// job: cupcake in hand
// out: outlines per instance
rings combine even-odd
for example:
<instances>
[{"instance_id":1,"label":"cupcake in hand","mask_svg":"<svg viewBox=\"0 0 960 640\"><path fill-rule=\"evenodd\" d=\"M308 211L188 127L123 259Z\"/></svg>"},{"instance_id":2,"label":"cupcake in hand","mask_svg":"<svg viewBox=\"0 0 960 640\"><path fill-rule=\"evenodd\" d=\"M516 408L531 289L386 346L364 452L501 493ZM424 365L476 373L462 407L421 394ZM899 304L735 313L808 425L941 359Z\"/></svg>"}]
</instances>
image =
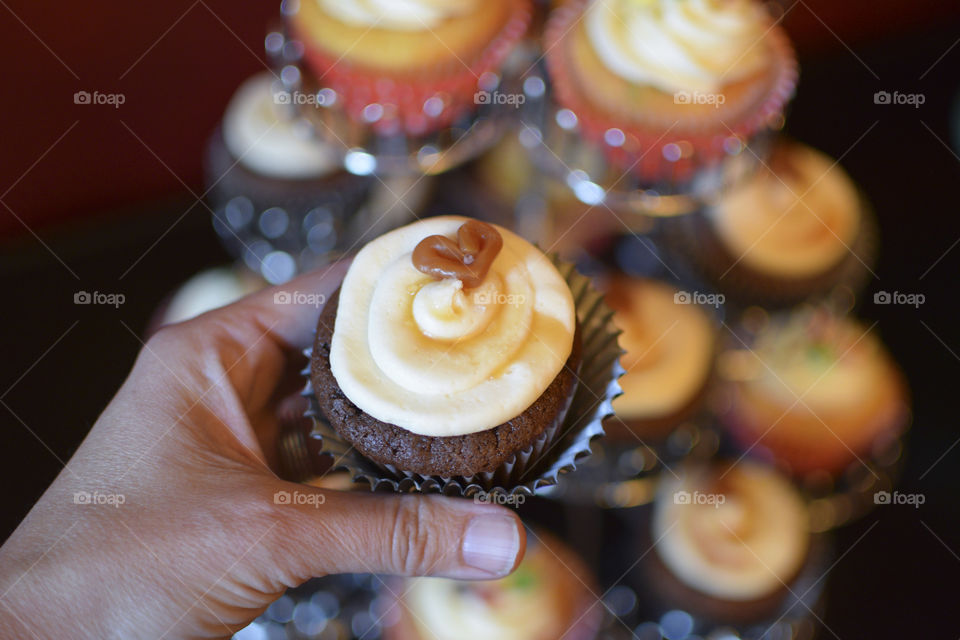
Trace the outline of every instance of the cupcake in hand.
<instances>
[{"instance_id":1,"label":"cupcake in hand","mask_svg":"<svg viewBox=\"0 0 960 640\"><path fill-rule=\"evenodd\" d=\"M903 430L908 419L908 392L901 373L875 333L852 318L835 316L824 311L805 310L786 316L776 317L758 331L748 349L728 352L723 357L722 374L725 378L726 404L720 416L728 430L744 449L766 454L801 476L817 471L839 475L848 465L866 463Z\"/></svg>"},{"instance_id":2,"label":"cupcake in hand","mask_svg":"<svg viewBox=\"0 0 960 640\"><path fill-rule=\"evenodd\" d=\"M785 616L808 589L797 585L803 570L813 559L807 508L800 495L786 479L771 469L748 461L734 464L691 465L680 469L678 475L664 473L654 504L650 534L655 548L643 565L650 592L663 609L680 608L715 623L748 623ZM792 615L805 615L806 608L800 605Z\"/></svg>"},{"instance_id":3,"label":"cupcake in hand","mask_svg":"<svg viewBox=\"0 0 960 640\"><path fill-rule=\"evenodd\" d=\"M786 35L757 0L575 0L553 11L545 31L546 60L559 105L573 112L583 134L602 147L611 162L621 170L631 171L645 184L684 181L732 153L736 153L757 134L766 130L780 117L796 83L796 61Z\"/></svg>"},{"instance_id":4,"label":"cupcake in hand","mask_svg":"<svg viewBox=\"0 0 960 640\"><path fill-rule=\"evenodd\" d=\"M516 571L508 577L493 581L461 581L439 578L415 578L399 582L389 590L389 596L400 604L398 619L384 628L384 640L591 640L596 637L603 611L594 579L582 560L563 544L543 532L532 532L527 536L528 544L525 556Z\"/></svg>"},{"instance_id":5,"label":"cupcake in hand","mask_svg":"<svg viewBox=\"0 0 960 640\"><path fill-rule=\"evenodd\" d=\"M342 439L379 467L399 476L472 477L488 473L509 484L518 480L555 442L577 388L582 356L580 325L571 286L550 259L530 243L506 229L463 217L446 216L427 219L390 232L365 246L354 259L337 294L326 305L319 320L310 374L318 412Z\"/></svg>"}]
</instances>

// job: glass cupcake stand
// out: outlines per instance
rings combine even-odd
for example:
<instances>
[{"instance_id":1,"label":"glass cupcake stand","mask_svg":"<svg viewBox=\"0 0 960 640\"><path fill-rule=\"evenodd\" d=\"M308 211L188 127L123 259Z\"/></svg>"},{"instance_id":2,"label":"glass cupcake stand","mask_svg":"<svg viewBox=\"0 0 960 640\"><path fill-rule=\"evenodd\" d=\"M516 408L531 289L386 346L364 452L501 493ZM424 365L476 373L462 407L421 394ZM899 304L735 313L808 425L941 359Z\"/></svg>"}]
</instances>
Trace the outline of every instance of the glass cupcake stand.
<instances>
[{"instance_id":1,"label":"glass cupcake stand","mask_svg":"<svg viewBox=\"0 0 960 640\"><path fill-rule=\"evenodd\" d=\"M276 282L337 258L384 231L440 210L477 215L469 188L478 158L506 138L515 137L534 170L503 210L490 217L549 248L548 227L555 222L546 190L562 188L583 207L583 217L603 210L619 222L600 247L573 248L565 258L576 260L588 276L611 270L665 281L686 290L711 291L671 248L677 220L696 213L761 165L784 123L782 116L748 142L733 137L724 144L726 158L680 182L647 184L608 165L602 149L579 136L577 114L554 103L541 53L531 37L498 73L479 78L478 89L524 95L523 107L482 103L474 113L428 135L377 135L371 125L384 114L383 105L371 105L364 112L367 122L354 122L339 107L337 93L317 79L302 62L303 46L278 27L265 38L267 56L275 70L278 103L321 144L335 148L344 172L410 194L421 184L430 184L433 194L398 198L372 213L367 199L338 200L339 208L322 205L331 195L317 192L318 205L288 223L296 233L276 234L269 211L254 211L240 195L215 202L214 225L228 249L251 269L261 272L266 260L284 263ZM831 531L868 512L878 491L890 491L896 482L903 451L902 433L876 445L867 460L838 476L809 477L796 482L808 504L816 548L790 589L801 594L773 616L734 626L717 624L679 606L658 609L649 605L644 583L619 570L638 564L634 547L621 541L639 537L661 473L691 460L735 459L744 453L727 437L707 402L702 410L680 423L661 442L630 445L593 442L593 454L554 486L539 490L530 509L520 508L522 517L553 523L577 549L616 549L599 564L620 564L607 577L597 568L606 589L601 598L607 617L600 639L672 640L797 639L813 637L824 606L823 589L831 552ZM378 638L394 614L385 605L384 582L375 576L355 575L318 578L288 592L237 638ZM341 473L333 475L309 424L292 410L280 440L282 471L289 479L363 491L370 489ZM767 313L762 307L716 306L710 314L718 336L752 331ZM818 303L842 314L853 310L860 291L842 286L824 293ZM668 161L682 158L683 149L674 142L654 151ZM717 363L730 357L731 340L718 340ZM723 381L723 367L716 366L708 392ZM623 142L612 129L603 143L614 147ZM316 231L316 227L338 230L333 239ZM603 523L614 517L616 534Z\"/></svg>"}]
</instances>

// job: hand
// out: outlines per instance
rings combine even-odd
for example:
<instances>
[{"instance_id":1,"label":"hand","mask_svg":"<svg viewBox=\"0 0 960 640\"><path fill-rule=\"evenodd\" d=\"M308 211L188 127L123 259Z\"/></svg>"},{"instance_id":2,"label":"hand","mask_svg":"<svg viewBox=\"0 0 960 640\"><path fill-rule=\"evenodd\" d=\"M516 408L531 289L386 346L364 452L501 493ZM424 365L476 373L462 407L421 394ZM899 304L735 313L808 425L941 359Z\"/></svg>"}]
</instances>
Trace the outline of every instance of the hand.
<instances>
[{"instance_id":1,"label":"hand","mask_svg":"<svg viewBox=\"0 0 960 640\"><path fill-rule=\"evenodd\" d=\"M130 375L63 471L0 550L0 637L47 638L227 637L250 622L287 588L328 573L361 572L482 579L503 576L516 568L526 541L518 517L504 508L454 498L327 491L283 481L274 474L277 404L301 387L302 348L309 343L320 310L314 305L274 304L274 293L285 290L330 295L337 287L347 267L341 263L186 322L162 329L145 344ZM274 498L282 491L302 494L295 505Z\"/></svg>"}]
</instances>

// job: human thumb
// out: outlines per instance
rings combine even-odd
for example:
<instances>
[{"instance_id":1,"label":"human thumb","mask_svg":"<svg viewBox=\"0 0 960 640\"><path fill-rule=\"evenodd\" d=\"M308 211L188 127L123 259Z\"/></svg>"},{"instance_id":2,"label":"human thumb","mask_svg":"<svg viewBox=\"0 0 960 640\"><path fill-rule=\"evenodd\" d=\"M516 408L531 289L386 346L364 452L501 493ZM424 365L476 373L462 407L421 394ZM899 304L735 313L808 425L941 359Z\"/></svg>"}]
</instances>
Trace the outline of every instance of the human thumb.
<instances>
[{"instance_id":1,"label":"human thumb","mask_svg":"<svg viewBox=\"0 0 960 640\"><path fill-rule=\"evenodd\" d=\"M394 495L329 491L277 481L270 511L274 525L264 545L291 552L277 554L268 549L266 570L282 571L284 586L292 586L311 577L334 573L371 573L412 576L438 576L461 579L490 579L505 576L514 570L522 558L525 547L525 531L519 518L507 508L460 498L419 495Z\"/></svg>"}]
</instances>

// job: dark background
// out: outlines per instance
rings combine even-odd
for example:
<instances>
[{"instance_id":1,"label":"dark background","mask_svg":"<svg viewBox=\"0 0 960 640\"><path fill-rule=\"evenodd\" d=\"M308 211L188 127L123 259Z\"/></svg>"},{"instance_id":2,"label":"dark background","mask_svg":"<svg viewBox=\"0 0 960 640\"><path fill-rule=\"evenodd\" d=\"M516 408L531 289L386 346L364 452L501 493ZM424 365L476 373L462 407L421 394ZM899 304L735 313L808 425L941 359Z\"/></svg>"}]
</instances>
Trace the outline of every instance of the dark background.
<instances>
[{"instance_id":1,"label":"dark background","mask_svg":"<svg viewBox=\"0 0 960 640\"><path fill-rule=\"evenodd\" d=\"M0 119L0 233L3 365L0 371L0 466L4 485L2 539L9 534L74 451L128 371L151 312L166 294L199 269L228 261L210 227L208 211L195 200L201 189L200 151L235 86L262 67L262 34L277 12L277 3L198 2L148 4L21 2L0 5L0 49L5 61ZM839 559L830 579L825 638L960 637L956 584L960 576L960 512L957 508L959 451L954 389L960 377L960 324L956 321L960 231L957 201L960 167L950 121L960 87L960 20L952 3L924 1L909 3L828 2L795 4L786 22L801 54L802 77L787 127L788 133L838 158L868 194L882 227L882 258L860 314L873 321L909 376L916 408L901 491L922 493L927 501L922 507L884 506L860 522L838 531ZM73 105L72 94L80 90L124 93L128 101L121 107ZM78 290L124 293L127 302L120 308L73 305ZM927 301L919 307L872 305L872 291L923 293ZM924 94L923 106L874 104L875 91Z\"/></svg>"}]
</instances>

